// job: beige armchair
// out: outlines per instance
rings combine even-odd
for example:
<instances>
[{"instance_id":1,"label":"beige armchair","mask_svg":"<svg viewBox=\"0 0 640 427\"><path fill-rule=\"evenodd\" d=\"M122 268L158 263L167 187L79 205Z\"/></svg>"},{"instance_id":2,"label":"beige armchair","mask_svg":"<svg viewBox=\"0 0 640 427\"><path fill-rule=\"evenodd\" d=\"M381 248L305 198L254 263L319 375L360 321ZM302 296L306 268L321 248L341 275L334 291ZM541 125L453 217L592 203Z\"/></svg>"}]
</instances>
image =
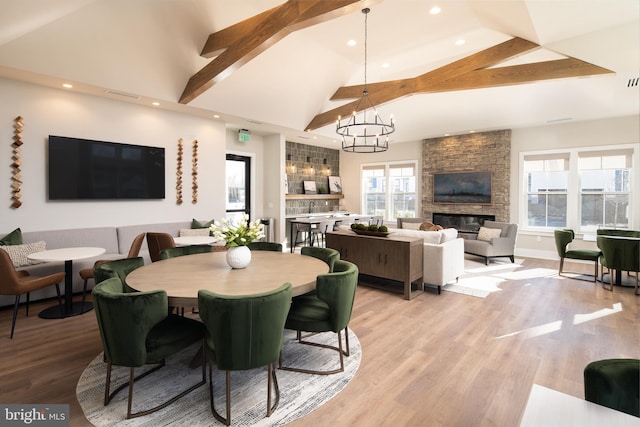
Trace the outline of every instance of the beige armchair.
<instances>
[{"instance_id":1,"label":"beige armchair","mask_svg":"<svg viewBox=\"0 0 640 427\"><path fill-rule=\"evenodd\" d=\"M464 241L464 249L465 253L481 256L485 258L485 264L488 265L490 258L505 257L509 257L512 263L514 261L514 254L517 232L517 224L512 224L486 220L480 229L478 235L474 235ZM495 231L496 237L491 236L493 230L500 230L500 232ZM489 229L487 233L482 229Z\"/></svg>"}]
</instances>

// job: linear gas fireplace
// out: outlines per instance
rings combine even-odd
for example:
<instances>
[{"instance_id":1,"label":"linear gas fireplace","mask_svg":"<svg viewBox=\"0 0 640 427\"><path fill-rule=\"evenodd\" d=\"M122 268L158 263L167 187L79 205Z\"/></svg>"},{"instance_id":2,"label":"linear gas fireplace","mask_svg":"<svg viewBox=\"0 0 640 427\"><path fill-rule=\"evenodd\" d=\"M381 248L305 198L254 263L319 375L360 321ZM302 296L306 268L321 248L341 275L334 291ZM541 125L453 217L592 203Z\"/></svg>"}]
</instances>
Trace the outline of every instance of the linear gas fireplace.
<instances>
[{"instance_id":1,"label":"linear gas fireplace","mask_svg":"<svg viewBox=\"0 0 640 427\"><path fill-rule=\"evenodd\" d=\"M445 228L455 228L460 232L477 232L484 223L485 220L490 220L495 221L495 215L467 214L439 213L432 213L432 222Z\"/></svg>"}]
</instances>

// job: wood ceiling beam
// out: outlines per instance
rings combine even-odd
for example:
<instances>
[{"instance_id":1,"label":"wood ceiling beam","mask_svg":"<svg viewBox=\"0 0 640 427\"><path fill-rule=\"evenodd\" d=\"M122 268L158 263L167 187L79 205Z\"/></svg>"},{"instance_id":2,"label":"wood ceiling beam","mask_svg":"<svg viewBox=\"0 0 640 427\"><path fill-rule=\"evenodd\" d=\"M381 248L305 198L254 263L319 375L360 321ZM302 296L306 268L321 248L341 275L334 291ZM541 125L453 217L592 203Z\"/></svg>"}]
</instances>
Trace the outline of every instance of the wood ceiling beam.
<instances>
[{"instance_id":1,"label":"wood ceiling beam","mask_svg":"<svg viewBox=\"0 0 640 427\"><path fill-rule=\"evenodd\" d=\"M218 55L213 60L190 78L178 102L185 104L189 103L212 86L292 32L345 14L353 12L360 0L290 0L285 3L220 31L209 36L201 55L206 57Z\"/></svg>"},{"instance_id":2,"label":"wood ceiling beam","mask_svg":"<svg viewBox=\"0 0 640 427\"><path fill-rule=\"evenodd\" d=\"M413 78L367 84L368 95L371 102L376 106L411 94L462 90L493 87L525 83L551 79L579 77L612 73L610 70L572 58L512 66L490 68L508 59L539 47L537 44L516 37L510 40L429 72ZM345 117L368 107L360 104L360 99L345 104L315 116L305 130L310 131L334 123L341 117ZM333 100L361 98L364 88L364 84L339 88L331 98Z\"/></svg>"}]
</instances>

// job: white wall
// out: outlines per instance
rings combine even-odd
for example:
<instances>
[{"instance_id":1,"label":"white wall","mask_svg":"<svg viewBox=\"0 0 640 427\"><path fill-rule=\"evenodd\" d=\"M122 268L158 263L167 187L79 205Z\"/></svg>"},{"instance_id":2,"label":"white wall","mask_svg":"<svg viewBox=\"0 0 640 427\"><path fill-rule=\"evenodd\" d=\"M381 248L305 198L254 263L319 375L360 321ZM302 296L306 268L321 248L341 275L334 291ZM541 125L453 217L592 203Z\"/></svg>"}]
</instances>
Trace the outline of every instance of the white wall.
<instances>
[{"instance_id":1,"label":"white wall","mask_svg":"<svg viewBox=\"0 0 640 427\"><path fill-rule=\"evenodd\" d=\"M519 222L519 156L521 152L561 148L627 144L640 142L640 118L636 116L619 118L558 124L541 127L512 130L511 153L511 181L510 200L511 222ZM344 201L345 209L352 211L361 211L360 166L369 163L422 159L422 141L392 144L387 152L372 154L340 153L340 172L345 196ZM551 233L531 233L519 232L516 251L516 255L553 259L557 258L553 236ZM640 228L640 195L634 195L634 215L631 226L636 229ZM594 246L594 242L576 242L584 247ZM640 173L640 164L633 167ZM636 183L636 192L640 183ZM419 167L423 166L420 160Z\"/></svg>"},{"instance_id":2,"label":"white wall","mask_svg":"<svg viewBox=\"0 0 640 427\"><path fill-rule=\"evenodd\" d=\"M8 80L0 79L0 184L0 234L18 227L25 231L168 222L218 218L224 215L225 123L143 106ZM107 141L165 147L165 166L166 198L162 200L128 201L47 201L47 140L49 134ZM23 117L24 122L21 171L23 183L21 189L23 205L18 209L11 208L11 163L14 121L17 116ZM183 204L176 205L177 140L184 139L183 168ZM198 204L191 203L192 139L198 139Z\"/></svg>"},{"instance_id":3,"label":"white wall","mask_svg":"<svg viewBox=\"0 0 640 427\"><path fill-rule=\"evenodd\" d=\"M542 127L512 130L511 153L511 222L518 222L520 215L520 207L519 188L522 184L519 174L519 157L521 152L581 147L616 145L633 143L638 144L640 140L640 118L636 116L618 118L557 124ZM557 259L553 233L535 233L520 231L518 237L517 246L519 255L540 258ZM640 196L637 192L640 188L640 164L634 164L635 178L631 181L636 193L632 192L632 200L634 211L630 226L634 229L640 228ZM576 240L576 247L595 249L595 243Z\"/></svg>"},{"instance_id":4,"label":"white wall","mask_svg":"<svg viewBox=\"0 0 640 427\"><path fill-rule=\"evenodd\" d=\"M341 202L341 207L352 212L361 212L360 166L364 164L406 160L413 161L418 160L418 165L417 176L421 178L422 172L422 141L399 143L391 143L388 151L381 153L347 153L343 151L340 152L340 175L343 188L344 199ZM416 206L417 212L421 212L421 203L420 184L418 181L417 186L417 202Z\"/></svg>"}]
</instances>

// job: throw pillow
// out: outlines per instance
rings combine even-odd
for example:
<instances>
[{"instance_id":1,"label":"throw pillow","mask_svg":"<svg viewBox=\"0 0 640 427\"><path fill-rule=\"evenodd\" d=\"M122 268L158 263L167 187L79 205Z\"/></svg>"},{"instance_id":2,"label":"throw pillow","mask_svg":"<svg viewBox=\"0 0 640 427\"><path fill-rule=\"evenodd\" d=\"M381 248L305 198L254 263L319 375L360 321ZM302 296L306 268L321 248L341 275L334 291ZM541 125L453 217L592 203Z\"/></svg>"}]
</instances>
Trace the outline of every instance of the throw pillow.
<instances>
[{"instance_id":1,"label":"throw pillow","mask_svg":"<svg viewBox=\"0 0 640 427\"><path fill-rule=\"evenodd\" d=\"M435 231L430 228L434 226L435 225L431 222L429 221L425 221L419 225L419 230L425 231L426 230Z\"/></svg>"},{"instance_id":2,"label":"throw pillow","mask_svg":"<svg viewBox=\"0 0 640 427\"><path fill-rule=\"evenodd\" d=\"M490 242L494 238L500 237L501 233L501 229L488 228L484 227L480 227L477 238L477 240L487 241Z\"/></svg>"},{"instance_id":3,"label":"throw pillow","mask_svg":"<svg viewBox=\"0 0 640 427\"><path fill-rule=\"evenodd\" d=\"M214 220L206 221L201 221L194 219L192 219L191 228L194 229L208 228L213 224Z\"/></svg>"},{"instance_id":4,"label":"throw pillow","mask_svg":"<svg viewBox=\"0 0 640 427\"><path fill-rule=\"evenodd\" d=\"M402 224L402 228L406 229L415 230L420 230L421 223L404 222Z\"/></svg>"},{"instance_id":5,"label":"throw pillow","mask_svg":"<svg viewBox=\"0 0 640 427\"><path fill-rule=\"evenodd\" d=\"M22 237L21 230L20 228L16 228L16 229L0 239L0 245L4 246L7 245L18 245L23 243Z\"/></svg>"},{"instance_id":6,"label":"throw pillow","mask_svg":"<svg viewBox=\"0 0 640 427\"><path fill-rule=\"evenodd\" d=\"M211 231L207 228L198 228L194 229L180 229L179 234L180 237L197 236L209 236L210 232Z\"/></svg>"},{"instance_id":7,"label":"throw pillow","mask_svg":"<svg viewBox=\"0 0 640 427\"><path fill-rule=\"evenodd\" d=\"M32 261L27 258L29 254L46 250L46 241L40 241L38 242L25 244L15 245L1 246L0 249L5 250L9 255L13 263L14 267L19 267L27 265L39 264L42 261Z\"/></svg>"}]
</instances>

